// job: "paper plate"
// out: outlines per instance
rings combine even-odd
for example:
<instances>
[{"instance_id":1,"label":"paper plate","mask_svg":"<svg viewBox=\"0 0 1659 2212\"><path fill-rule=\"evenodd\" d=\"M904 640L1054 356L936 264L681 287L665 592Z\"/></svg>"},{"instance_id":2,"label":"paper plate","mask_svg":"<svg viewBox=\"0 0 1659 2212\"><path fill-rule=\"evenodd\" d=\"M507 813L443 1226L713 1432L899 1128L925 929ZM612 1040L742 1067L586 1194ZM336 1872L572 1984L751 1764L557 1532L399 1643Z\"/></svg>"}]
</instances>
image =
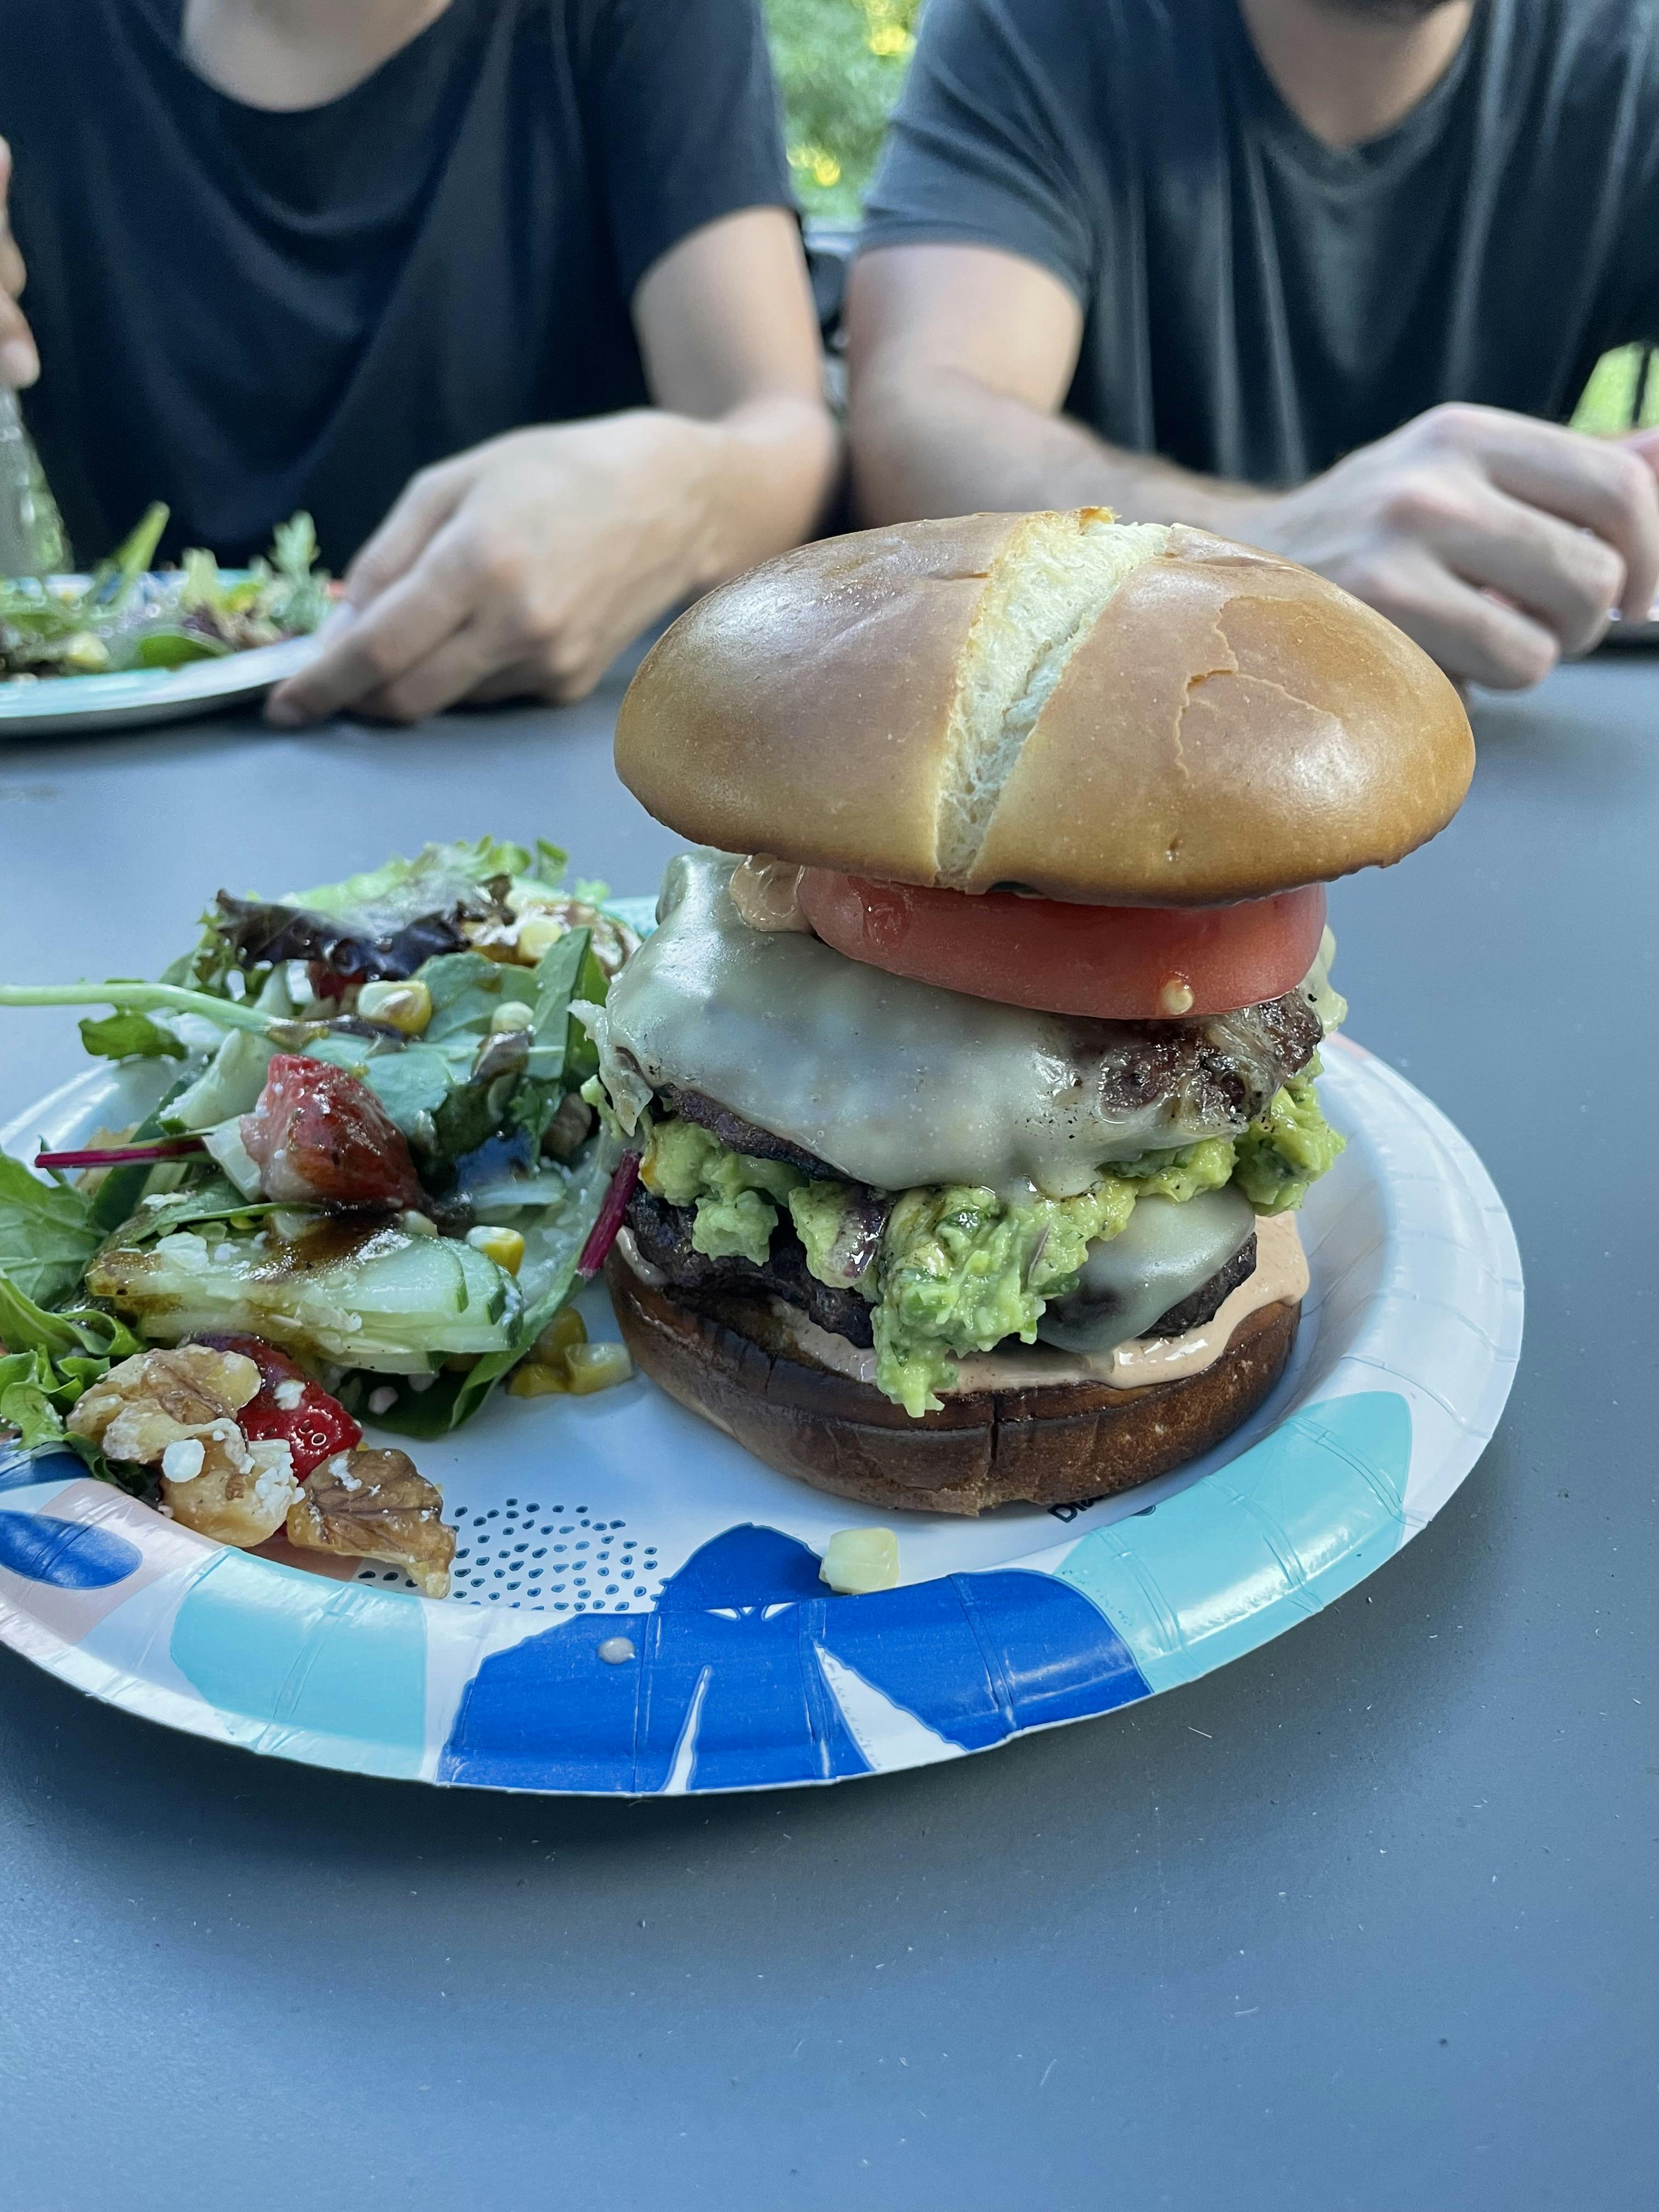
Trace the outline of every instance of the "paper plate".
<instances>
[{"instance_id":1,"label":"paper plate","mask_svg":"<svg viewBox=\"0 0 1659 2212\"><path fill-rule=\"evenodd\" d=\"M54 738L166 723L249 703L306 666L321 647L319 634L188 664L176 670L143 670L27 680L0 678L0 741ZM232 579L243 572L227 569Z\"/></svg>"},{"instance_id":2,"label":"paper plate","mask_svg":"<svg viewBox=\"0 0 1659 2212\"><path fill-rule=\"evenodd\" d=\"M1095 1506L1002 1510L975 1521L897 1516L902 1583L890 1592L835 1597L817 1578L829 1535L868 1514L772 1473L641 1379L592 1399L499 1400L459 1436L414 1448L460 1531L453 1596L429 1602L392 1571L339 1564L343 1580L213 1545L85 1474L72 1457L0 1458L0 1638L66 1681L127 1711L220 1741L320 1765L447 1785L629 1795L821 1784L960 1756L1034 1729L1100 1714L1192 1680L1289 1630L1379 1567L1433 1516L1474 1465L1500 1417L1519 1354L1523 1294L1511 1224L1478 1158L1440 1113L1387 1066L1340 1040L1327 1046L1323 1097L1349 1150L1310 1194L1302 1221L1313 1277L1295 1356L1274 1395L1221 1449L1156 1484ZM27 1155L40 1135L60 1143L150 1102L110 1093L135 1077L94 1071L14 1125L6 1148ZM592 1334L616 1334L602 1290L585 1300Z\"/></svg>"}]
</instances>

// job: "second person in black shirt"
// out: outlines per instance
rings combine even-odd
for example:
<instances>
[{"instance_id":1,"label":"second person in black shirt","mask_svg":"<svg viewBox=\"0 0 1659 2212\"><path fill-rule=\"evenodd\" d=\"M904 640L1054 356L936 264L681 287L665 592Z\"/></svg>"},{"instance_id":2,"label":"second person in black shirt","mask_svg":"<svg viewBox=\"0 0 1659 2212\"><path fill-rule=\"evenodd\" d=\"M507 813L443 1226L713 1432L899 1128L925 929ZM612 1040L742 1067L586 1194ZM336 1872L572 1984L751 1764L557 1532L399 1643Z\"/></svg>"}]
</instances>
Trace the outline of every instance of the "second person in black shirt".
<instances>
[{"instance_id":1,"label":"second person in black shirt","mask_svg":"<svg viewBox=\"0 0 1659 2212\"><path fill-rule=\"evenodd\" d=\"M1600 353L1659 331L1659 0L928 0L915 59L872 195L849 297L854 474L868 518L1103 502L1138 520L1194 523L1285 554L1325 573L1393 617L1462 678L1522 686L1601 635L1613 608L1644 616L1659 578L1659 435L1621 444L1582 437L1562 426Z\"/></svg>"}]
</instances>

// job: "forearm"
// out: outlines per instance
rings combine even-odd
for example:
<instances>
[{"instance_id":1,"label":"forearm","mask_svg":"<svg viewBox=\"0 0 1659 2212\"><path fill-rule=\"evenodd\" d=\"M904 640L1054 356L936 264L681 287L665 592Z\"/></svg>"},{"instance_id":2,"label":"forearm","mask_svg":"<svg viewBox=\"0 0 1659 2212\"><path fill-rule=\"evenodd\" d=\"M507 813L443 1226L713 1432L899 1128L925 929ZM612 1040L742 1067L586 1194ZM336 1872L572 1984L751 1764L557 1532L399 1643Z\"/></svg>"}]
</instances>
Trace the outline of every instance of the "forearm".
<instances>
[{"instance_id":1,"label":"forearm","mask_svg":"<svg viewBox=\"0 0 1659 2212\"><path fill-rule=\"evenodd\" d=\"M1113 447L1076 421L1044 412L954 369L926 376L872 374L860 386L850 425L854 495L861 519L874 524L922 516L1097 505L1109 507L1125 520L1182 522L1224 532L1260 498L1249 487L1185 471L1160 459Z\"/></svg>"},{"instance_id":2,"label":"forearm","mask_svg":"<svg viewBox=\"0 0 1659 2212\"><path fill-rule=\"evenodd\" d=\"M686 474L684 497L680 503L685 531L679 597L700 592L810 538L828 504L840 458L840 438L826 408L811 401L782 394L747 402L709 422L665 414L660 419L681 445Z\"/></svg>"}]
</instances>

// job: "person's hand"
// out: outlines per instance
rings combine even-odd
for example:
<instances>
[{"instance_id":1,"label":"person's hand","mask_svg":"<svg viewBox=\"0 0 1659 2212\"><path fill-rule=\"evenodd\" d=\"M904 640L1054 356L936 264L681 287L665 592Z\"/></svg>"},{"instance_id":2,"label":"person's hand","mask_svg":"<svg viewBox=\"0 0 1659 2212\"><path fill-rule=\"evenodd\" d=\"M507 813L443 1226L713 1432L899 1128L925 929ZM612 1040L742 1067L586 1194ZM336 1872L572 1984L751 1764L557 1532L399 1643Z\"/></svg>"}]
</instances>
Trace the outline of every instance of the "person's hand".
<instances>
[{"instance_id":1,"label":"person's hand","mask_svg":"<svg viewBox=\"0 0 1659 2212\"><path fill-rule=\"evenodd\" d=\"M8 204L12 167L10 147L3 138L0 138L0 382L15 388L28 387L40 374L38 354L30 328L17 302L26 281L25 266L9 226Z\"/></svg>"},{"instance_id":2,"label":"person's hand","mask_svg":"<svg viewBox=\"0 0 1659 2212\"><path fill-rule=\"evenodd\" d=\"M1243 502L1218 527L1316 569L1381 611L1427 649L1454 679L1515 690L1539 682L1563 655L1585 653L1602 636L1615 606L1626 619L1646 619L1659 581L1659 440L1604 441L1500 410L1453 404L1435 408L1291 493Z\"/></svg>"},{"instance_id":3,"label":"person's hand","mask_svg":"<svg viewBox=\"0 0 1659 2212\"><path fill-rule=\"evenodd\" d=\"M270 721L290 726L344 708L400 722L417 720L458 702L529 696L566 702L591 691L618 651L702 576L711 426L644 410L592 421L508 433L416 475L344 577L346 615L313 664L275 691L265 710Z\"/></svg>"}]
</instances>

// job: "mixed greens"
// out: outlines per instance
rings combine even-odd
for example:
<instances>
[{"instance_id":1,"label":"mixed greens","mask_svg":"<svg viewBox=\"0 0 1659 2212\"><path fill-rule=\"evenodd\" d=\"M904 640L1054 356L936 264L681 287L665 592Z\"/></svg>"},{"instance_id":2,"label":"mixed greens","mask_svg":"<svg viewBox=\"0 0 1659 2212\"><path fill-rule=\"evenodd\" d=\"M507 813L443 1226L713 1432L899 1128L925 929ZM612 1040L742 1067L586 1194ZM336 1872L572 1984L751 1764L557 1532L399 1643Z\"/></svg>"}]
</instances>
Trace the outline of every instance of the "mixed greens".
<instances>
[{"instance_id":1,"label":"mixed greens","mask_svg":"<svg viewBox=\"0 0 1659 2212\"><path fill-rule=\"evenodd\" d=\"M0 1006L86 1004L111 1010L80 1024L92 1054L155 1068L152 1112L74 1152L40 1157L51 1181L0 1153L0 1420L27 1445L67 1443L98 1472L178 1507L203 1480L199 1446L229 1422L273 1500L270 1438L292 1445L283 1481L301 1465L292 1416L303 1400L330 1443L358 1439L360 1416L404 1434L433 1435L464 1421L527 1361L524 1395L617 1380L615 1347L586 1347L569 1300L614 1176L618 1152L579 1094L598 1060L573 1004L599 1002L637 941L592 883L565 889L563 853L485 838L425 848L416 858L274 902L219 894L195 945L156 981L0 988ZM124 1464L108 1439L144 1432L159 1439L153 1459ZM184 1391L196 1418L157 1429L155 1407ZM404 1462L392 1488L406 1500L419 1479ZM149 1429L130 1410L133 1393L144 1396ZM318 1521L313 1500L289 1533Z\"/></svg>"},{"instance_id":2,"label":"mixed greens","mask_svg":"<svg viewBox=\"0 0 1659 2212\"><path fill-rule=\"evenodd\" d=\"M87 579L24 577L0 579L0 680L30 682L41 678L170 669L312 633L330 611L329 575L317 566L318 548L311 517L302 512L276 529L270 554L245 571L222 571L210 552L188 550L179 569L151 574L149 568L170 510L155 502L118 550Z\"/></svg>"}]
</instances>

